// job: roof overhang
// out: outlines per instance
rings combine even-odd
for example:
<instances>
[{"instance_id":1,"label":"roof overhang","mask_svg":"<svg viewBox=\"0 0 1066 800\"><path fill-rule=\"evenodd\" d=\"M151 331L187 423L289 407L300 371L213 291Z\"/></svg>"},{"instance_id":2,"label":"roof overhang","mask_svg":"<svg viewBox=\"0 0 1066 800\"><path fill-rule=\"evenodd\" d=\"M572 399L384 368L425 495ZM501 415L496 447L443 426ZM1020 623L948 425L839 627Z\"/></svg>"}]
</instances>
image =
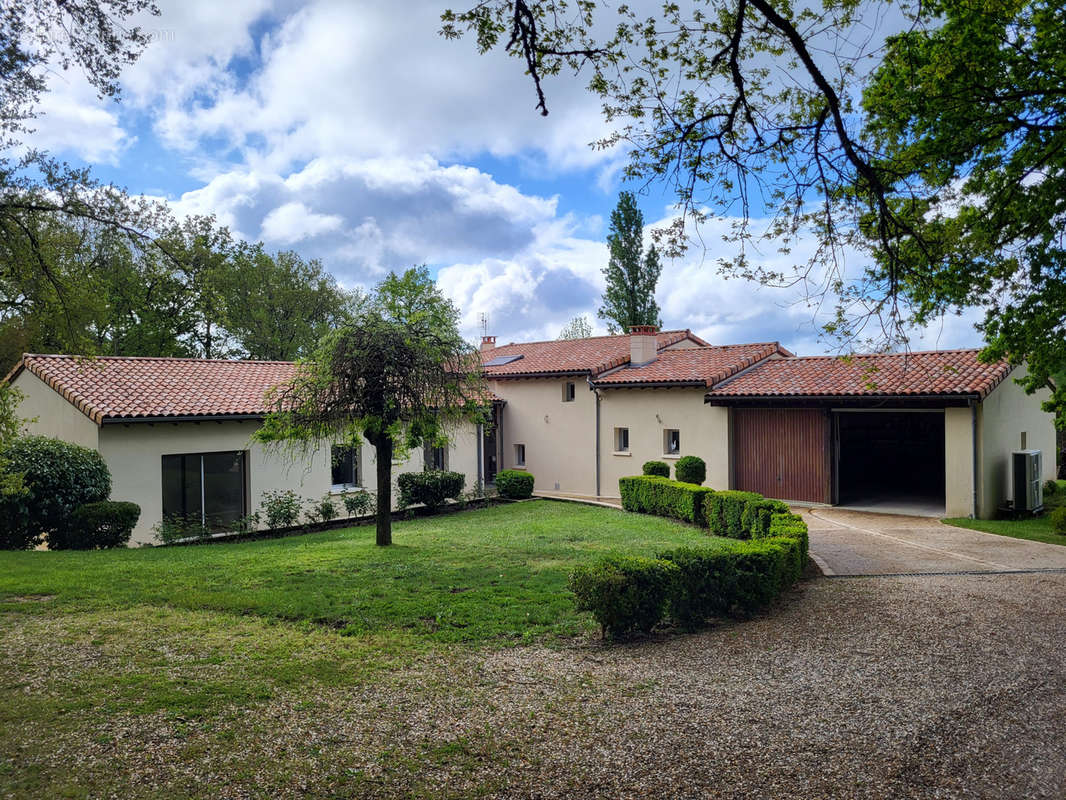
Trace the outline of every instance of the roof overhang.
<instances>
[{"instance_id":1,"label":"roof overhang","mask_svg":"<svg viewBox=\"0 0 1066 800\"><path fill-rule=\"evenodd\" d=\"M261 420L266 416L265 412L256 414L236 414L172 415L125 417L105 417L101 419L99 424L106 425L147 423L152 424L194 422L212 422Z\"/></svg>"},{"instance_id":2,"label":"roof overhang","mask_svg":"<svg viewBox=\"0 0 1066 800\"><path fill-rule=\"evenodd\" d=\"M704 401L707 405L722 407L738 407L789 408L806 407L829 408L833 407L878 408L913 408L964 407L980 400L980 396L976 394L954 395L865 395L835 396L831 395L813 396L780 396L750 395L722 396L706 395Z\"/></svg>"},{"instance_id":3,"label":"roof overhang","mask_svg":"<svg viewBox=\"0 0 1066 800\"><path fill-rule=\"evenodd\" d=\"M644 381L624 382L607 381L601 382L595 381L591 381L591 385L598 389L639 389L662 388L707 388L707 381L699 380L694 381Z\"/></svg>"}]
</instances>

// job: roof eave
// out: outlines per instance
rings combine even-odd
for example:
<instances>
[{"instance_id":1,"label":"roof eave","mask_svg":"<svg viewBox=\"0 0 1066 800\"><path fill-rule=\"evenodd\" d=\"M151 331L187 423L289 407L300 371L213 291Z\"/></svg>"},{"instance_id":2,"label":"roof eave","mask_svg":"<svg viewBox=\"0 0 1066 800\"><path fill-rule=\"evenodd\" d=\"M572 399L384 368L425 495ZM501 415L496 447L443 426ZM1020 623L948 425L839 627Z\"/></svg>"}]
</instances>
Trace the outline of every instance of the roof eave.
<instances>
[{"instance_id":1,"label":"roof eave","mask_svg":"<svg viewBox=\"0 0 1066 800\"><path fill-rule=\"evenodd\" d=\"M836 402L842 403L913 402L933 402L937 401L956 402L969 402L982 400L986 395L977 392L932 394L863 394L829 395L774 394L721 395L711 392L706 393L704 400L706 404L719 406L750 402L817 402L821 403Z\"/></svg>"}]
</instances>

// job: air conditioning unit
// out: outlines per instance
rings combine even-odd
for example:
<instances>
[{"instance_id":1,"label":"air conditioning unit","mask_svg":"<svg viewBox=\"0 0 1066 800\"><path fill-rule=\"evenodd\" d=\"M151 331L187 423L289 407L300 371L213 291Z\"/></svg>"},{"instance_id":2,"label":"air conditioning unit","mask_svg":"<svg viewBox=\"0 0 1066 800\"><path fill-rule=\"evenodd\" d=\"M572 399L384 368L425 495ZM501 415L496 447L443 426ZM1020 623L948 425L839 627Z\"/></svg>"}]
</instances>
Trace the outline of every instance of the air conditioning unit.
<instances>
[{"instance_id":1,"label":"air conditioning unit","mask_svg":"<svg viewBox=\"0 0 1066 800\"><path fill-rule=\"evenodd\" d=\"M1014 509L1018 511L1037 512L1043 508L1042 462L1041 450L1021 450L1012 452L1012 480L1014 492Z\"/></svg>"}]
</instances>

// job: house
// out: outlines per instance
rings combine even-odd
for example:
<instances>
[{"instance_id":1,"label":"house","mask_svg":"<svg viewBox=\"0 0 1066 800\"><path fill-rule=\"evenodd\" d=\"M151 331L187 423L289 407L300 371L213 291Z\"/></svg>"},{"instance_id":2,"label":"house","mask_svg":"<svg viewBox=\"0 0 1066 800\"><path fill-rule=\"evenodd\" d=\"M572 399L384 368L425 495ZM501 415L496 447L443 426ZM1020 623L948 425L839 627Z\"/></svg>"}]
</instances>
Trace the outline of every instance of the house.
<instances>
[{"instance_id":1,"label":"house","mask_svg":"<svg viewBox=\"0 0 1066 800\"><path fill-rule=\"evenodd\" d=\"M55 437L100 451L112 474L112 499L136 501L143 511L131 540L134 544L154 541L153 526L169 515L195 519L216 527L230 524L260 508L265 492L292 489L304 498L317 499L360 487L376 492L373 448L368 444L353 448L325 444L313 457L296 462L250 439L267 412L266 392L294 375L295 365L288 362L240 361L168 358L101 357L92 359L59 355L26 355L5 380L26 395L19 409L20 416L36 418L28 426L31 433ZM471 489L482 479L477 430L472 426L455 434L449 447L412 452L406 462L396 462L395 473L422 469L425 462L464 473Z\"/></svg>"},{"instance_id":2,"label":"house","mask_svg":"<svg viewBox=\"0 0 1066 800\"><path fill-rule=\"evenodd\" d=\"M712 346L688 332L636 328L630 335L497 346L493 337L483 337L482 356L490 386L500 399L495 441L487 441L503 468L529 469L537 478L538 491L617 498L619 476L639 473L644 460L672 461L683 455L697 455L707 462L707 486L749 490L788 501L955 516L991 517L999 505L1013 497L1008 459L1013 449L1041 449L1044 480L1055 476L1055 437L1052 416L1040 409L1046 393L1027 395L1015 381L1025 367L979 363L977 349L846 357L796 357L777 343Z\"/></svg>"},{"instance_id":3,"label":"house","mask_svg":"<svg viewBox=\"0 0 1066 800\"><path fill-rule=\"evenodd\" d=\"M838 357L797 357L776 342L717 346L685 330L662 331L640 326L627 335L498 345L494 337L483 337L480 356L492 396L492 425L467 427L454 434L450 446L412 453L396 472L419 470L426 465L463 472L470 488L493 480L499 469L525 469L535 475L537 492L617 499L619 477L640 473L643 462L697 455L706 462L708 486L749 490L787 501L940 515L990 517L1012 494L1009 458L1014 449L1042 450L1044 481L1056 475L1053 416L1040 409L1047 392L1027 396L1015 381L1025 367L979 363L976 349ZM173 514L226 525L259 508L265 492L289 488L312 500L360 486L376 491L372 447L328 447L297 463L250 440L266 413L265 393L294 374L295 365L285 362L26 355L7 380L27 395L19 414L36 418L29 429L99 450L112 472L114 499L133 500L143 508L133 542L151 542L153 525Z\"/></svg>"}]
</instances>

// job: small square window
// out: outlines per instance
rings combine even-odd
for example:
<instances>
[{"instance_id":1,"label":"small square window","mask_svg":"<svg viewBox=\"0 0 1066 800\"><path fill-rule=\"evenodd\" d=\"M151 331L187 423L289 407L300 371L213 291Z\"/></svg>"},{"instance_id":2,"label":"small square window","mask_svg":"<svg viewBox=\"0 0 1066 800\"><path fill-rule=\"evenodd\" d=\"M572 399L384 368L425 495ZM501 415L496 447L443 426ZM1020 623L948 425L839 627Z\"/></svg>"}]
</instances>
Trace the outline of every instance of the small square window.
<instances>
[{"instance_id":1,"label":"small square window","mask_svg":"<svg viewBox=\"0 0 1066 800\"><path fill-rule=\"evenodd\" d=\"M629 429L627 428L619 427L614 429L615 439L615 452L629 452Z\"/></svg>"},{"instance_id":2,"label":"small square window","mask_svg":"<svg viewBox=\"0 0 1066 800\"><path fill-rule=\"evenodd\" d=\"M664 454L669 455L676 455L680 453L680 438L678 429L664 429Z\"/></svg>"},{"instance_id":3,"label":"small square window","mask_svg":"<svg viewBox=\"0 0 1066 800\"><path fill-rule=\"evenodd\" d=\"M525 446L524 444L514 444L515 464L520 467L525 466L526 461Z\"/></svg>"},{"instance_id":4,"label":"small square window","mask_svg":"<svg viewBox=\"0 0 1066 800\"><path fill-rule=\"evenodd\" d=\"M563 402L574 402L576 395L576 386L574 382L565 382L563 385L563 394L562 398Z\"/></svg>"}]
</instances>

